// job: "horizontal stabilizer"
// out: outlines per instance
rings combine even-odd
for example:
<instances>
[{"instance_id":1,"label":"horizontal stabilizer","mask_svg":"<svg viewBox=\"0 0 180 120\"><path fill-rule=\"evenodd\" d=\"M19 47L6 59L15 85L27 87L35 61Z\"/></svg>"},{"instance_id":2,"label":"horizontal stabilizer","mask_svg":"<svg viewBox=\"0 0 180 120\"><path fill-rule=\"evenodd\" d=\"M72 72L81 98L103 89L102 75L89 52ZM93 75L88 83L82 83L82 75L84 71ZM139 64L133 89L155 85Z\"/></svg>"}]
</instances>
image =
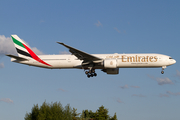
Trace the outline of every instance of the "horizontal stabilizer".
<instances>
[{"instance_id":1,"label":"horizontal stabilizer","mask_svg":"<svg viewBox=\"0 0 180 120\"><path fill-rule=\"evenodd\" d=\"M14 58L21 61L25 61L29 59L27 59L13 55L8 54L5 56L8 56L12 58Z\"/></svg>"}]
</instances>

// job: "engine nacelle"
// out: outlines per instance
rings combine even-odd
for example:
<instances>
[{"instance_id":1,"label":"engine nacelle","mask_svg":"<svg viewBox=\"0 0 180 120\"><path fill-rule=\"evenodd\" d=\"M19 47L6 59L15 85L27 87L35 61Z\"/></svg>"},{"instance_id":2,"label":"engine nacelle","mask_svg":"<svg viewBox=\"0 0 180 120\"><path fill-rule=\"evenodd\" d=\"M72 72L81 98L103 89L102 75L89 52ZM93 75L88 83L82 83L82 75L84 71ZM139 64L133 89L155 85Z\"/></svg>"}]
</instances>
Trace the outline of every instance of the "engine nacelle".
<instances>
[{"instance_id":1,"label":"engine nacelle","mask_svg":"<svg viewBox=\"0 0 180 120\"><path fill-rule=\"evenodd\" d=\"M103 69L102 71L107 73L108 74L119 74L119 68L115 68L113 69Z\"/></svg>"},{"instance_id":2,"label":"engine nacelle","mask_svg":"<svg viewBox=\"0 0 180 120\"><path fill-rule=\"evenodd\" d=\"M104 68L117 68L117 60L115 59L105 59L104 62Z\"/></svg>"}]
</instances>

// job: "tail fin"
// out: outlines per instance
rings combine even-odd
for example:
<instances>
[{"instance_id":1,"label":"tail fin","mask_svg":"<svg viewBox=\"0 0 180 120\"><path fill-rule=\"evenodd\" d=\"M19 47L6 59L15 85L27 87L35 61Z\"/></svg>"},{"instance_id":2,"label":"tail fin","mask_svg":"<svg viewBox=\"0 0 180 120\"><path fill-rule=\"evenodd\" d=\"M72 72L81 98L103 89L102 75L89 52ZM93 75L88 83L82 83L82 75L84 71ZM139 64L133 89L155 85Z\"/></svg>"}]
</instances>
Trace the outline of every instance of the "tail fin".
<instances>
[{"instance_id":1,"label":"tail fin","mask_svg":"<svg viewBox=\"0 0 180 120\"><path fill-rule=\"evenodd\" d=\"M32 58L31 53L35 54L26 43L22 40L16 35L11 35L12 39L18 54L18 56L26 59L31 59Z\"/></svg>"},{"instance_id":2,"label":"tail fin","mask_svg":"<svg viewBox=\"0 0 180 120\"><path fill-rule=\"evenodd\" d=\"M23 59L33 59L39 62L48 66L52 66L50 65L39 58L30 48L27 44L16 35L11 35L13 41L19 57Z\"/></svg>"}]
</instances>

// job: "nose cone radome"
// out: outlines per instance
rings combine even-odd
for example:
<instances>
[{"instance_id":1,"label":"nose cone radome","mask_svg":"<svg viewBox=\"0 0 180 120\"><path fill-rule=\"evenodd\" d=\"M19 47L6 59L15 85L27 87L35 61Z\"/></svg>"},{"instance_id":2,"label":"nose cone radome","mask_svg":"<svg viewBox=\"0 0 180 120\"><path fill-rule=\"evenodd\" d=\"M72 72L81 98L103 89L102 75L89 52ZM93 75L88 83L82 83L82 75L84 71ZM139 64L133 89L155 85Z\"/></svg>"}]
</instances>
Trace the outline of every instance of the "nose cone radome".
<instances>
[{"instance_id":1,"label":"nose cone radome","mask_svg":"<svg viewBox=\"0 0 180 120\"><path fill-rule=\"evenodd\" d=\"M170 65L172 65L176 63L176 60L172 59L170 59L169 64Z\"/></svg>"},{"instance_id":2,"label":"nose cone radome","mask_svg":"<svg viewBox=\"0 0 180 120\"><path fill-rule=\"evenodd\" d=\"M177 63L175 62L177 61L173 59L173 64Z\"/></svg>"}]
</instances>

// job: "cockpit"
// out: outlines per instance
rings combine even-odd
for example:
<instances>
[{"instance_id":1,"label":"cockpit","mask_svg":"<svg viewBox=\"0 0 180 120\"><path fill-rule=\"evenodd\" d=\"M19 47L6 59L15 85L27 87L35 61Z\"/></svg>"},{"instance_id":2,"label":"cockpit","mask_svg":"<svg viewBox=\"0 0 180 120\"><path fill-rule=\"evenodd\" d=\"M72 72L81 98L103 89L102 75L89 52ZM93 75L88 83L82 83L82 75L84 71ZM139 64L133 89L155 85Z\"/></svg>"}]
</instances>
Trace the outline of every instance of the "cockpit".
<instances>
[{"instance_id":1,"label":"cockpit","mask_svg":"<svg viewBox=\"0 0 180 120\"><path fill-rule=\"evenodd\" d=\"M169 61L171 65L176 63L176 61L171 57L169 57Z\"/></svg>"}]
</instances>

